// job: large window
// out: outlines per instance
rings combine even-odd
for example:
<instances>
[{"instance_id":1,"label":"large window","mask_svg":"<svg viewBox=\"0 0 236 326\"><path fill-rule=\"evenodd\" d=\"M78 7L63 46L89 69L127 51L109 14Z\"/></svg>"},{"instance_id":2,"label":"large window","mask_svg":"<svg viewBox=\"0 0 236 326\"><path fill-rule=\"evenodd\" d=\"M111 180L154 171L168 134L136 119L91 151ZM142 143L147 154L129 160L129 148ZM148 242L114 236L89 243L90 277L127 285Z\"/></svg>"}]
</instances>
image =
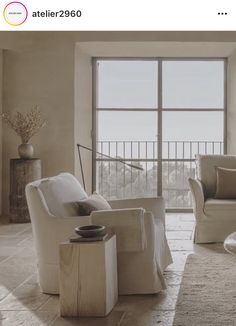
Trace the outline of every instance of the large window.
<instances>
[{"instance_id":1,"label":"large window","mask_svg":"<svg viewBox=\"0 0 236 326\"><path fill-rule=\"evenodd\" d=\"M224 136L225 132L224 116L225 110L225 59L108 59L98 59L94 60L95 70L94 81L96 81L94 96L94 122L95 136L93 142L94 149L115 159L110 159L101 155L97 155L94 160L94 184L101 194L110 199L120 198L143 197L162 195L166 198L167 208L191 208L191 198L187 180L190 176L194 177L195 171L194 156L198 153L219 154L225 152ZM130 167L128 163L142 168L143 170ZM128 165L121 164L120 159L124 160Z\"/></svg>"}]
</instances>

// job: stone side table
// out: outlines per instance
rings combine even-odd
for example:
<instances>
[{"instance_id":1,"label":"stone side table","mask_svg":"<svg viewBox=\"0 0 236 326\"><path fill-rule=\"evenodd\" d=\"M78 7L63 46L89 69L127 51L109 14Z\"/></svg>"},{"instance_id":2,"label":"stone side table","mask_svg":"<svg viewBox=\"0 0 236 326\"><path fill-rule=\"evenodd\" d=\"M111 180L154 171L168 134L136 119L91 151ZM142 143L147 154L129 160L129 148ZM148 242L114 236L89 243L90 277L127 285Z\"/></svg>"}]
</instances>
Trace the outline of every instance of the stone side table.
<instances>
[{"instance_id":1,"label":"stone side table","mask_svg":"<svg viewBox=\"0 0 236 326\"><path fill-rule=\"evenodd\" d=\"M29 183L38 179L41 179L42 175L41 170L41 159L11 159L10 162L10 218L10 222L17 223L23 223L30 222L30 218L27 206L26 198L25 193L25 186Z\"/></svg>"},{"instance_id":2,"label":"stone side table","mask_svg":"<svg viewBox=\"0 0 236 326\"><path fill-rule=\"evenodd\" d=\"M116 303L118 298L117 275L117 265L116 236L111 234L104 241L71 243L69 242L61 243L59 248L60 266L60 312L62 317L90 316L94 316L98 317L105 316L110 312Z\"/></svg>"}]
</instances>

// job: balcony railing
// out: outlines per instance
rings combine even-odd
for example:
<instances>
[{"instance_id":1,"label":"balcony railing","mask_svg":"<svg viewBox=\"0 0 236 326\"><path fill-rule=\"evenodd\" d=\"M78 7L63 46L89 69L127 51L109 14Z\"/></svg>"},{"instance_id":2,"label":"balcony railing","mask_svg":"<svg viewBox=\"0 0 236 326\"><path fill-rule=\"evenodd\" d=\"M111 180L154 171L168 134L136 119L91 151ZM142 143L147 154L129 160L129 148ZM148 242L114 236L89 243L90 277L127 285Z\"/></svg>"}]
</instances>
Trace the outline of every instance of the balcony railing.
<instances>
[{"instance_id":1,"label":"balcony railing","mask_svg":"<svg viewBox=\"0 0 236 326\"><path fill-rule=\"evenodd\" d=\"M158 185L162 184L162 193L166 201L166 208L188 208L192 207L192 201L188 183L188 177L195 177L195 154L224 154L223 142L215 141L163 141L158 151L158 141L99 141L97 144L97 150L103 154L113 157L115 159L108 159L98 155L96 159L96 184L97 188L102 195L108 199L114 199L157 196L158 192ZM122 158L125 162L137 165L142 166L143 171L132 168L119 162L116 158ZM161 149L162 151L162 159L157 156ZM158 182L159 176L161 172L161 182Z\"/></svg>"}]
</instances>

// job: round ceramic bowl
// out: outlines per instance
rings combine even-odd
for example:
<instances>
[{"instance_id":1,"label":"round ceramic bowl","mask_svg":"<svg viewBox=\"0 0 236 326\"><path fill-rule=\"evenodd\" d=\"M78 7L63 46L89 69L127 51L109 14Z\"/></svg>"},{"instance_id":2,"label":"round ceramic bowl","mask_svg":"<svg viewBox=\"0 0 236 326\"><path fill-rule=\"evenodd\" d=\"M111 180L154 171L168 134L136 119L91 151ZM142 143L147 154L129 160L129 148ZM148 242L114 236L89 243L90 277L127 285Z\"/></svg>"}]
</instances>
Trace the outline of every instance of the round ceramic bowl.
<instances>
[{"instance_id":1,"label":"round ceramic bowl","mask_svg":"<svg viewBox=\"0 0 236 326\"><path fill-rule=\"evenodd\" d=\"M84 225L86 226L77 227L75 228L75 232L79 235L86 238L93 237L101 236L104 235L105 231L105 226L101 225Z\"/></svg>"}]
</instances>

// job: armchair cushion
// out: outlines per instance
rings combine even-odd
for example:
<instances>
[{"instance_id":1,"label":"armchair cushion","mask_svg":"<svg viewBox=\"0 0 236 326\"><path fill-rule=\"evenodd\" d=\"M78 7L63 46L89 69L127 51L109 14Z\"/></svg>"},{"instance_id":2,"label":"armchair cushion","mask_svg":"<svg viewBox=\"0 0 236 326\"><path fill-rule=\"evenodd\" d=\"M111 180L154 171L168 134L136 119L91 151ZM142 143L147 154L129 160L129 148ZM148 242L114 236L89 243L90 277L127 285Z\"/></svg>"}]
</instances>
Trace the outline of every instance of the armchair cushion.
<instances>
[{"instance_id":1,"label":"armchair cushion","mask_svg":"<svg viewBox=\"0 0 236 326\"><path fill-rule=\"evenodd\" d=\"M204 210L205 214L208 215L209 215L214 212L218 212L220 211L221 216L222 214L222 212L231 211L233 212L236 211L236 200L217 199L215 199L211 198L213 199L208 199L205 201ZM223 217L222 219L222 223L224 221Z\"/></svg>"},{"instance_id":2,"label":"armchair cushion","mask_svg":"<svg viewBox=\"0 0 236 326\"><path fill-rule=\"evenodd\" d=\"M220 199L236 199L236 169L229 169L218 167L216 167L217 181L216 193L215 198Z\"/></svg>"},{"instance_id":3,"label":"armchair cushion","mask_svg":"<svg viewBox=\"0 0 236 326\"><path fill-rule=\"evenodd\" d=\"M216 175L215 166L218 166L231 169L236 169L236 156L230 155L196 155L197 174L197 178L200 179L203 184L204 194L205 198L212 198L215 196L216 190Z\"/></svg>"},{"instance_id":4,"label":"armchair cushion","mask_svg":"<svg viewBox=\"0 0 236 326\"><path fill-rule=\"evenodd\" d=\"M117 241L117 252L138 252L143 251L146 247L146 237L144 223L145 214L145 210L141 208L134 208L132 209L119 209L100 211L93 211L91 215L91 220L93 224L100 224L105 226L113 230L116 235Z\"/></svg>"},{"instance_id":5,"label":"armchair cushion","mask_svg":"<svg viewBox=\"0 0 236 326\"><path fill-rule=\"evenodd\" d=\"M95 193L84 199L78 202L79 206L79 215L86 216L90 215L93 212L91 211L104 210L111 210L111 207L107 201L100 195Z\"/></svg>"},{"instance_id":6,"label":"armchair cushion","mask_svg":"<svg viewBox=\"0 0 236 326\"><path fill-rule=\"evenodd\" d=\"M54 177L46 178L34 183L34 185L40 189L45 200L49 211L53 215L59 217L74 216L78 216L78 204L79 200L85 199L88 197L80 184L78 180L68 173L62 173Z\"/></svg>"}]
</instances>

